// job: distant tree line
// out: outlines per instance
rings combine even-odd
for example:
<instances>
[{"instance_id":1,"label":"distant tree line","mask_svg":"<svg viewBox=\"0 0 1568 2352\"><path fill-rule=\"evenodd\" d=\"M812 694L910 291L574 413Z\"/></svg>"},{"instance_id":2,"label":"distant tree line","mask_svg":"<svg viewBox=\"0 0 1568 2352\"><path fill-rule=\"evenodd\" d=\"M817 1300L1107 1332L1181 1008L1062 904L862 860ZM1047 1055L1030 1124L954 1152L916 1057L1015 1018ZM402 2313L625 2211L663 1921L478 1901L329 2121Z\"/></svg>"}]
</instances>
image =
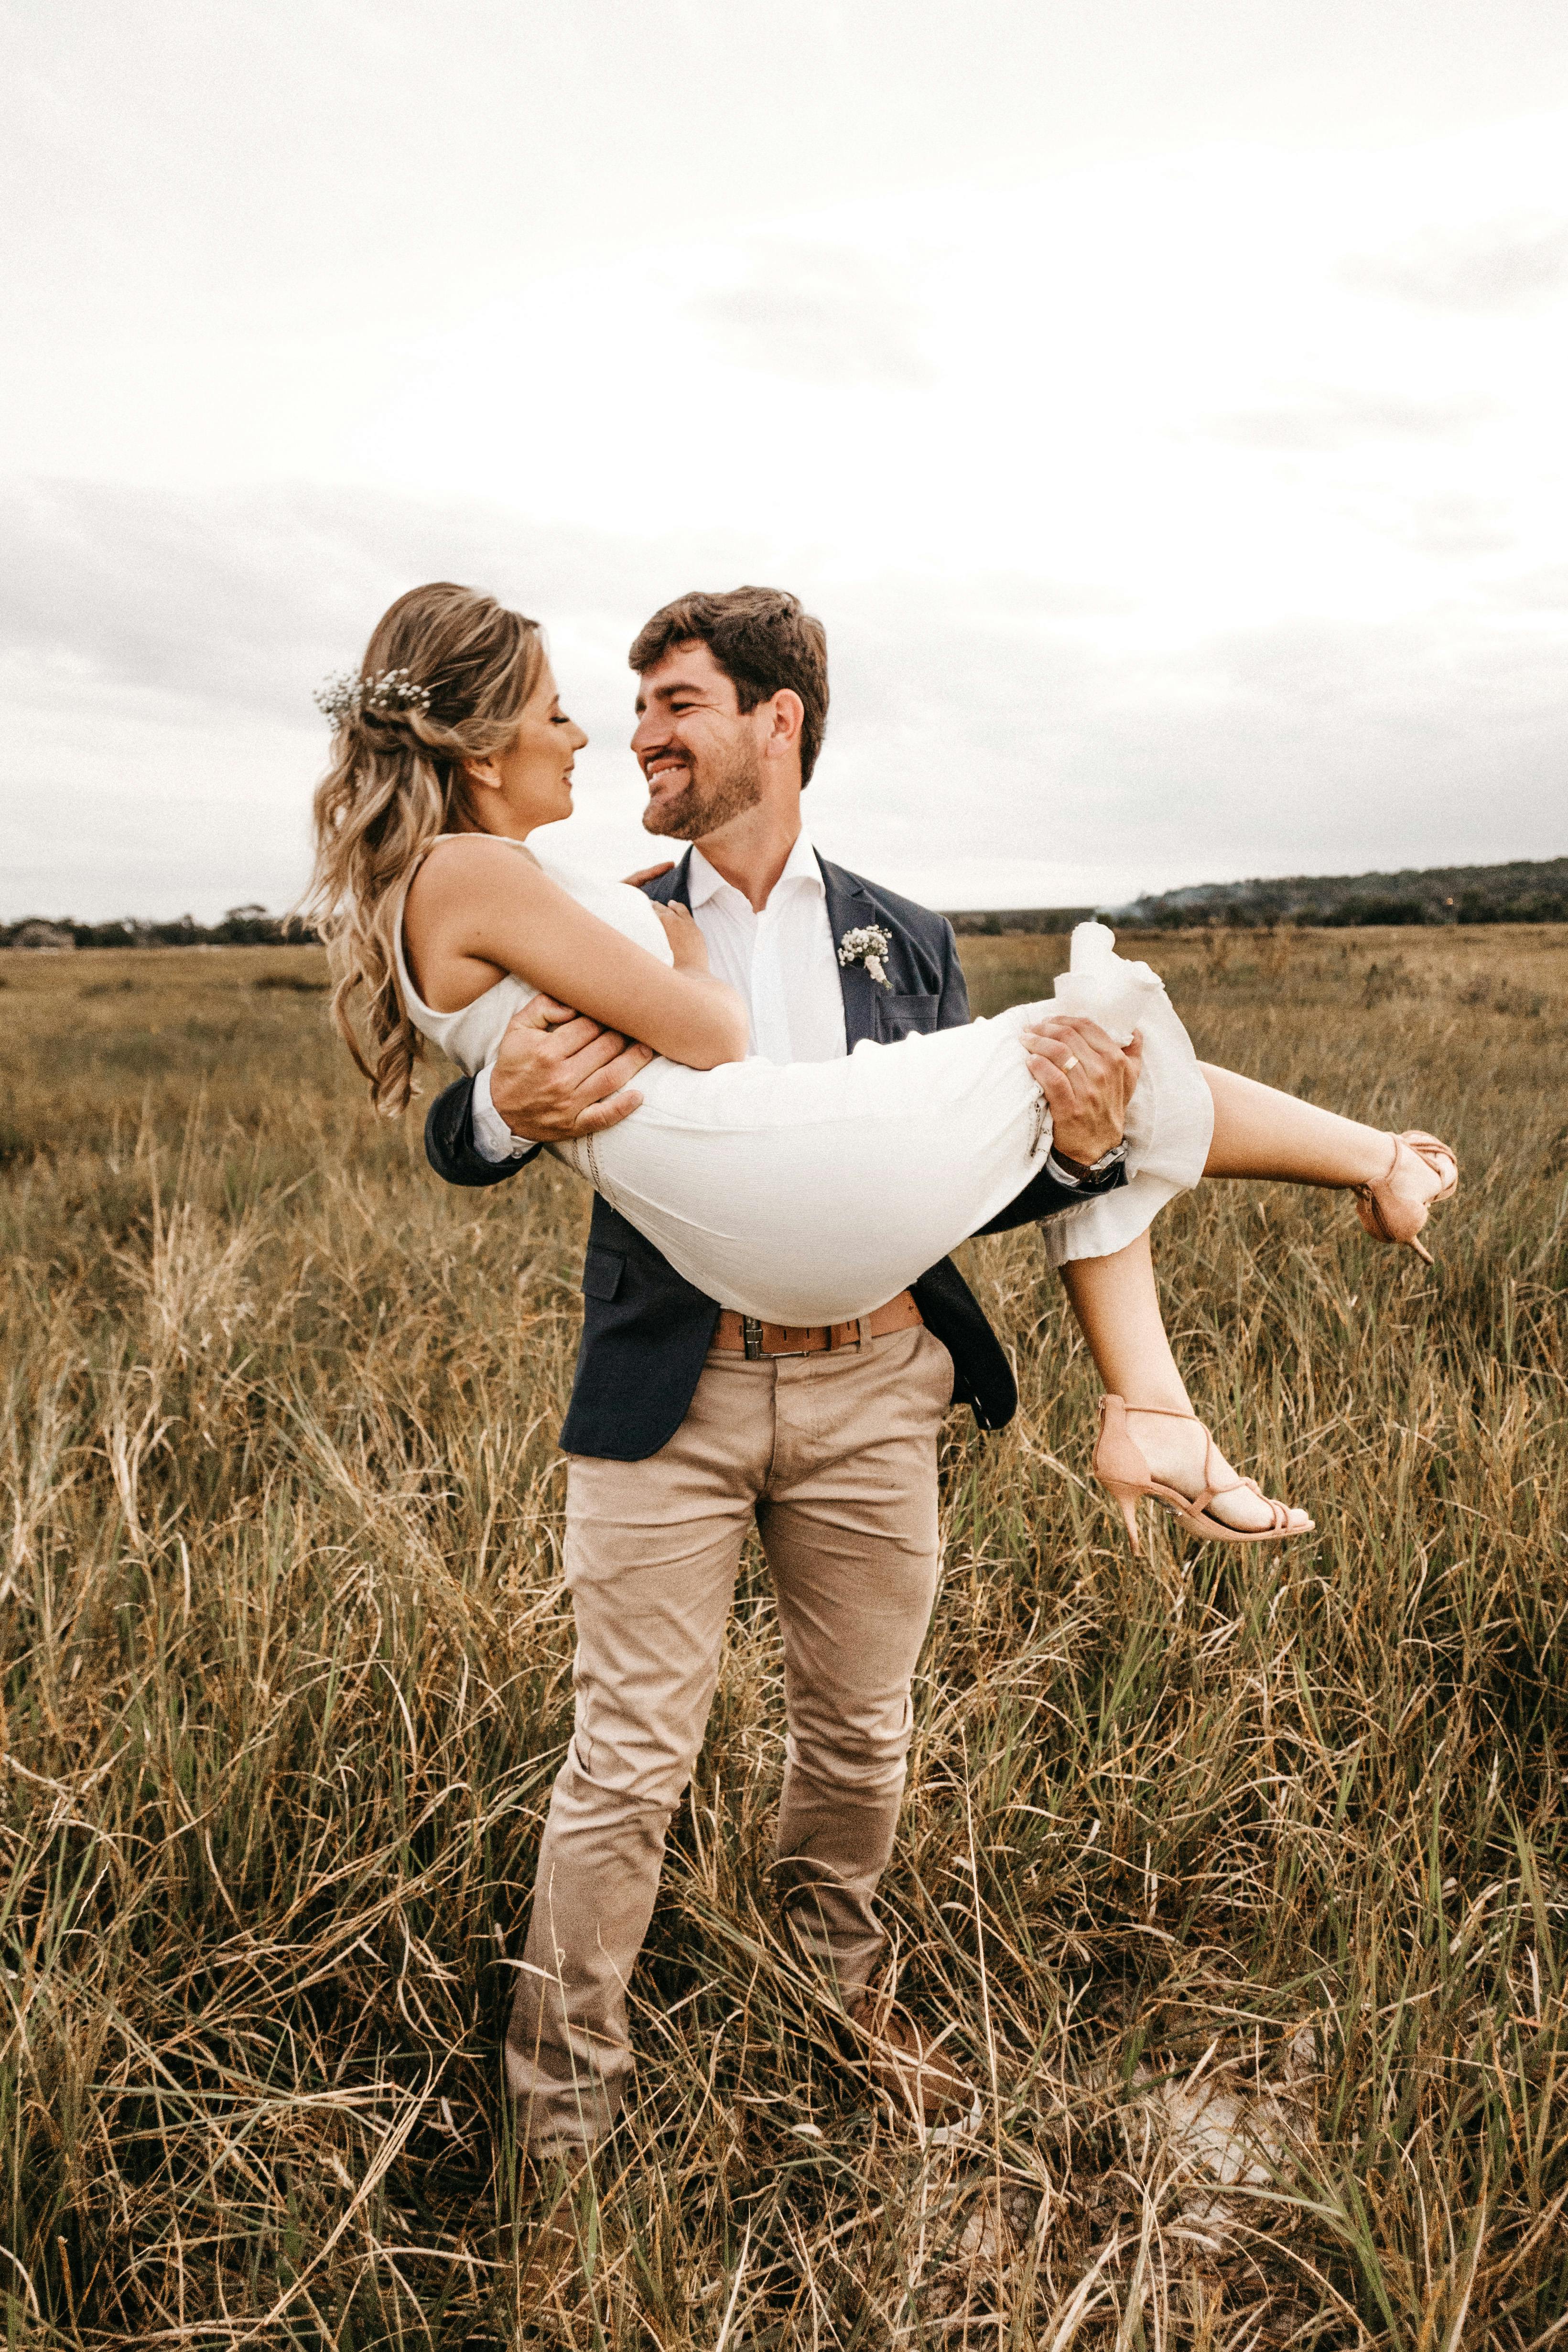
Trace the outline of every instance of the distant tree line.
<instances>
[{"instance_id":1,"label":"distant tree line","mask_svg":"<svg viewBox=\"0 0 1568 2352\"><path fill-rule=\"evenodd\" d=\"M1568 857L1547 860L1330 877L1292 877L1201 886L1142 898L1113 911L1111 919L1151 928L1183 929L1218 924L1239 928L1292 925L1312 927L1568 922Z\"/></svg>"},{"instance_id":2,"label":"distant tree line","mask_svg":"<svg viewBox=\"0 0 1568 2352\"><path fill-rule=\"evenodd\" d=\"M1068 931L1079 922L1090 919L1096 910L1088 907L979 911L960 910L950 913L947 919L958 936L990 936L1055 934Z\"/></svg>"},{"instance_id":3,"label":"distant tree line","mask_svg":"<svg viewBox=\"0 0 1568 2352\"><path fill-rule=\"evenodd\" d=\"M70 918L53 919L27 918L0 928L0 948L78 949L300 944L315 942L315 933L289 918L272 915L257 903L230 908L219 922L204 926L189 914L162 922L126 917L100 923L84 923Z\"/></svg>"},{"instance_id":4,"label":"distant tree line","mask_svg":"<svg viewBox=\"0 0 1568 2352\"><path fill-rule=\"evenodd\" d=\"M1301 877L1198 886L1146 897L1116 908L1063 908L952 912L948 918L960 936L1059 933L1097 913L1110 922L1144 928L1184 929L1219 925L1240 928L1538 923L1568 921L1568 856L1551 860L1323 877Z\"/></svg>"}]
</instances>

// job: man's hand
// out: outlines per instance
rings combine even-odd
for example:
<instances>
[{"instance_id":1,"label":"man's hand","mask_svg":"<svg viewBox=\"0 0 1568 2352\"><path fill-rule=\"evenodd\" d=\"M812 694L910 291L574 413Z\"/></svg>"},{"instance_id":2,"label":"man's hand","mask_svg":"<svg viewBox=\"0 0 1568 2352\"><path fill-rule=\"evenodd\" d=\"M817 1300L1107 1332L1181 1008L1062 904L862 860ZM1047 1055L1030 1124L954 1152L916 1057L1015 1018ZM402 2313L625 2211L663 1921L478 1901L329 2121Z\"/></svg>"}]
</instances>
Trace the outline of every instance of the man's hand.
<instances>
[{"instance_id":1,"label":"man's hand","mask_svg":"<svg viewBox=\"0 0 1568 2352\"><path fill-rule=\"evenodd\" d=\"M1141 1070L1142 1040L1136 1032L1128 1048L1121 1050L1098 1024L1079 1016L1049 1016L1022 1034L1029 1071L1045 1094L1053 1119L1053 1147L1058 1157L1087 1168L1122 1139L1127 1107Z\"/></svg>"},{"instance_id":2,"label":"man's hand","mask_svg":"<svg viewBox=\"0 0 1568 2352\"><path fill-rule=\"evenodd\" d=\"M490 1074L490 1096L496 1110L519 1138L536 1143L562 1142L612 1128L640 1106L643 1097L628 1084L652 1057L651 1048L624 1037L545 995L535 995L511 1017Z\"/></svg>"}]
</instances>

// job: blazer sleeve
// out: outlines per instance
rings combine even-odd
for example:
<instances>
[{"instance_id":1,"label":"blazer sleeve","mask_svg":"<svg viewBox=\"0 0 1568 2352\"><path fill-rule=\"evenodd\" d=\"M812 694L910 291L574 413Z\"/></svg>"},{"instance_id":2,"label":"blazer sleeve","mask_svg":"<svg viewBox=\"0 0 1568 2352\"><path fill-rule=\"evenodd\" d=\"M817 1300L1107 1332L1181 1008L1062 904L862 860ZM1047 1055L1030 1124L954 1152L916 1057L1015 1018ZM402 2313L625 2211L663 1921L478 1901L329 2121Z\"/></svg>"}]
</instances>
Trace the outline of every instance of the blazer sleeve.
<instances>
[{"instance_id":1,"label":"blazer sleeve","mask_svg":"<svg viewBox=\"0 0 1568 2352\"><path fill-rule=\"evenodd\" d=\"M507 1180L523 1167L532 1164L542 1147L535 1146L521 1157L499 1163L489 1161L478 1150L473 1139L471 1107L474 1080L465 1077L448 1086L432 1103L425 1126L426 1154L434 1171L449 1183L465 1188L489 1187Z\"/></svg>"},{"instance_id":2,"label":"blazer sleeve","mask_svg":"<svg viewBox=\"0 0 1568 2352\"><path fill-rule=\"evenodd\" d=\"M1036 1222L1082 1202L1084 1192L1058 1183L1043 1165L1022 1192L976 1231L988 1234L1011 1230L1028 1223ZM1114 1180L1103 1186L1106 1194L1122 1188L1128 1180L1124 1164L1114 1171Z\"/></svg>"}]
</instances>

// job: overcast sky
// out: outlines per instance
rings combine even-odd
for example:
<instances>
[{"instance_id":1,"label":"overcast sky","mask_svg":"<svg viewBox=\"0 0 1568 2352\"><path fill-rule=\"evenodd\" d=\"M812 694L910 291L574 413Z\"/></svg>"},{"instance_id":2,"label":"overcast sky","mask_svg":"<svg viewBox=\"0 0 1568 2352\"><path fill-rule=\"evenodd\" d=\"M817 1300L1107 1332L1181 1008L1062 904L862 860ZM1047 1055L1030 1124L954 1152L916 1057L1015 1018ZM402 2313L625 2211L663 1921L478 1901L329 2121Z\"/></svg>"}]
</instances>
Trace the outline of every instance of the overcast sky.
<instances>
[{"instance_id":1,"label":"overcast sky","mask_svg":"<svg viewBox=\"0 0 1568 2352\"><path fill-rule=\"evenodd\" d=\"M565 703L591 731L571 832L586 863L643 861L625 646L650 609L683 589L764 580L795 587L829 625L834 712L808 816L828 853L942 907L1103 902L1202 878L1557 855L1568 848L1563 723L1568 607L1568 6L1542 0L79 0L6 8L3 647L0 914L215 914L243 899L283 907L303 881L308 797L326 749L310 689L352 661L390 597L426 576L485 584L547 622Z\"/></svg>"}]
</instances>

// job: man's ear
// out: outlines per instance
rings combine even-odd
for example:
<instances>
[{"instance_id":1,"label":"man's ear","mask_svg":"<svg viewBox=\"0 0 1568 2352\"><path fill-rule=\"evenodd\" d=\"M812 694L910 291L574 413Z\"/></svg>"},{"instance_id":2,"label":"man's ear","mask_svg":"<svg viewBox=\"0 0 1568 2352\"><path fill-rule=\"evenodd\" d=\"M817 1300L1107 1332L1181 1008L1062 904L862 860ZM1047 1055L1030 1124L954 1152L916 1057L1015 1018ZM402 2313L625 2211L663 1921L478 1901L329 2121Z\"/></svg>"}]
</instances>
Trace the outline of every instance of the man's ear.
<instances>
[{"instance_id":1,"label":"man's ear","mask_svg":"<svg viewBox=\"0 0 1568 2352\"><path fill-rule=\"evenodd\" d=\"M771 722L763 745L764 756L777 756L798 751L805 710L802 698L792 689L784 688L778 691L769 701Z\"/></svg>"}]
</instances>

